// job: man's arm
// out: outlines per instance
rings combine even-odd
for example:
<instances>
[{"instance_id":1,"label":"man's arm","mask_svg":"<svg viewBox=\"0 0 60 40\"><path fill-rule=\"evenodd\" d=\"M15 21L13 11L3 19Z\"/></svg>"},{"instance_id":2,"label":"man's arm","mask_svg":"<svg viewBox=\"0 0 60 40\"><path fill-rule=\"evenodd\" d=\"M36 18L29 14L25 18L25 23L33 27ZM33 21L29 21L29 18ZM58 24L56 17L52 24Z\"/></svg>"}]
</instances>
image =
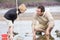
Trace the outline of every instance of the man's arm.
<instances>
[{"instance_id":1,"label":"man's arm","mask_svg":"<svg viewBox=\"0 0 60 40\"><path fill-rule=\"evenodd\" d=\"M50 36L49 36L54 25L54 20L51 14L50 13L46 13L46 16L48 20L48 25L47 23L48 27L45 32L46 36L45 34L46 37L46 40L50 40L49 39Z\"/></svg>"},{"instance_id":2,"label":"man's arm","mask_svg":"<svg viewBox=\"0 0 60 40\"><path fill-rule=\"evenodd\" d=\"M36 14L33 15L32 24L32 30L33 36L33 40L36 40L36 32L35 29L36 21L35 17L36 19Z\"/></svg>"},{"instance_id":3,"label":"man's arm","mask_svg":"<svg viewBox=\"0 0 60 40\"><path fill-rule=\"evenodd\" d=\"M47 23L48 27L46 30L46 34L49 35L51 31L54 26L54 20L51 14L52 13L47 13L46 15L48 19L48 25Z\"/></svg>"},{"instance_id":4,"label":"man's arm","mask_svg":"<svg viewBox=\"0 0 60 40\"><path fill-rule=\"evenodd\" d=\"M33 39L34 40L36 39L36 35L35 32L36 34L35 28L35 24L36 22L33 17L32 22L32 27Z\"/></svg>"}]
</instances>

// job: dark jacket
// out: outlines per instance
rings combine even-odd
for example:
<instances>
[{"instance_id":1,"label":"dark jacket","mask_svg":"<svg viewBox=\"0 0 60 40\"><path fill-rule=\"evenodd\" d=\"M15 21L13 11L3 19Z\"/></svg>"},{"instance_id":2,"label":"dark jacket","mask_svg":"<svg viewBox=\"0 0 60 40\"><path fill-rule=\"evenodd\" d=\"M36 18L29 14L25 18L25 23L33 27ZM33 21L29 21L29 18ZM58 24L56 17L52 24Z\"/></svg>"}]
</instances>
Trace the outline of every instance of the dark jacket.
<instances>
[{"instance_id":1,"label":"dark jacket","mask_svg":"<svg viewBox=\"0 0 60 40\"><path fill-rule=\"evenodd\" d=\"M16 8L12 9L11 9L6 12L4 16L7 20L9 20L14 21L17 17L17 15L16 10L17 12ZM18 8L19 13L17 14L19 15L21 13Z\"/></svg>"}]
</instances>

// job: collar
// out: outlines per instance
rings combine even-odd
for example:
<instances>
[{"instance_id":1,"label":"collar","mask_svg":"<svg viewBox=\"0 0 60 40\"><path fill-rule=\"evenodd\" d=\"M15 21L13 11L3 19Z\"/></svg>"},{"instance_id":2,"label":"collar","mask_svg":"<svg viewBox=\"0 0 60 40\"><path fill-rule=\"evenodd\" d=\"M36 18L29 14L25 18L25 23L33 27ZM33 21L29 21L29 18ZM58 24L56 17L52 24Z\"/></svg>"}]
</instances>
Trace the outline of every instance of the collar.
<instances>
[{"instance_id":1,"label":"collar","mask_svg":"<svg viewBox=\"0 0 60 40\"><path fill-rule=\"evenodd\" d=\"M18 8L18 16L21 12Z\"/></svg>"}]
</instances>

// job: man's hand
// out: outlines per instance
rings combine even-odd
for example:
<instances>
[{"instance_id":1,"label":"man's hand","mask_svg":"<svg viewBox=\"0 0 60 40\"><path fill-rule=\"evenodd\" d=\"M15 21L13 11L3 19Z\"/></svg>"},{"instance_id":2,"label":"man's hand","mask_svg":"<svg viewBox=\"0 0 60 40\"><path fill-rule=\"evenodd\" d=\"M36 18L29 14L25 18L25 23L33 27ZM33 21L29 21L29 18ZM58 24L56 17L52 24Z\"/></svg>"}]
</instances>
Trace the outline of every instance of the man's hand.
<instances>
[{"instance_id":1,"label":"man's hand","mask_svg":"<svg viewBox=\"0 0 60 40\"><path fill-rule=\"evenodd\" d=\"M49 30L46 30L45 34L46 38L46 40L49 40L49 34L50 36Z\"/></svg>"},{"instance_id":2,"label":"man's hand","mask_svg":"<svg viewBox=\"0 0 60 40\"><path fill-rule=\"evenodd\" d=\"M45 32L46 36L50 35L49 31L47 29Z\"/></svg>"},{"instance_id":3,"label":"man's hand","mask_svg":"<svg viewBox=\"0 0 60 40\"><path fill-rule=\"evenodd\" d=\"M46 40L50 40L49 39L51 33L52 27L48 27L45 32Z\"/></svg>"}]
</instances>

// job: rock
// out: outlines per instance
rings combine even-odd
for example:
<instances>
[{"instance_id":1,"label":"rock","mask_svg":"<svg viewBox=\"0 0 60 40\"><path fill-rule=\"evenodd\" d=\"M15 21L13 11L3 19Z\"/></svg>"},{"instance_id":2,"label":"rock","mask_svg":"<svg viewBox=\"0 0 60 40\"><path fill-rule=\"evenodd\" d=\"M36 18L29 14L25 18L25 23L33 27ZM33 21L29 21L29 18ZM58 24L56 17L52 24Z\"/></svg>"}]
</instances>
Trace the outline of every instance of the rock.
<instances>
[{"instance_id":1,"label":"rock","mask_svg":"<svg viewBox=\"0 0 60 40\"><path fill-rule=\"evenodd\" d=\"M60 31L58 30L55 31L55 32L58 38L59 36L60 38Z\"/></svg>"},{"instance_id":2,"label":"rock","mask_svg":"<svg viewBox=\"0 0 60 40\"><path fill-rule=\"evenodd\" d=\"M36 40L46 40L46 39L45 35L43 35L41 36ZM54 39L50 34L50 36L49 40L54 40Z\"/></svg>"}]
</instances>

